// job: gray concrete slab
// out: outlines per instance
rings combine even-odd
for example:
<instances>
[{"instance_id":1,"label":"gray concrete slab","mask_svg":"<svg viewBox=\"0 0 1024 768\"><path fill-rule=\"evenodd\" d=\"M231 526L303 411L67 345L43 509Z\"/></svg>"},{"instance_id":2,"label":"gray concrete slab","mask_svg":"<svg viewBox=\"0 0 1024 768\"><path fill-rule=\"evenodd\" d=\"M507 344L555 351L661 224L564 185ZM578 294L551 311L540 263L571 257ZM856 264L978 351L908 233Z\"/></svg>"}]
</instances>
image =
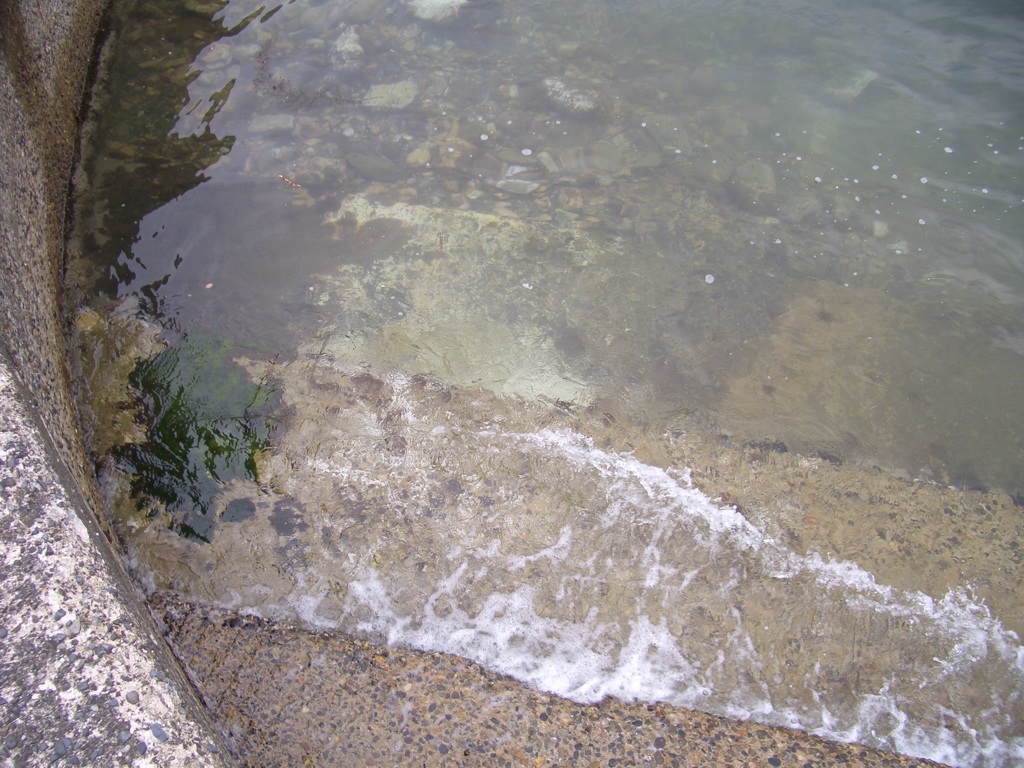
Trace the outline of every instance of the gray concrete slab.
<instances>
[{"instance_id":1,"label":"gray concrete slab","mask_svg":"<svg viewBox=\"0 0 1024 768\"><path fill-rule=\"evenodd\" d=\"M95 517L98 496L78 428L64 330L62 295L65 208L81 103L103 0L7 0L0 4L0 345L0 735L0 762L4 765L180 765L219 766L231 763L211 721L164 643Z\"/></svg>"},{"instance_id":2,"label":"gray concrete slab","mask_svg":"<svg viewBox=\"0 0 1024 768\"><path fill-rule=\"evenodd\" d=\"M0 560L4 567L0 604L0 700L3 706L0 752L5 764L130 765L222 765L221 746L211 739L212 727L195 716L199 705L163 647L125 574L101 552L107 547L98 528L83 521L75 508L79 502L60 477L59 462L45 443L7 360L0 357Z\"/></svg>"}]
</instances>

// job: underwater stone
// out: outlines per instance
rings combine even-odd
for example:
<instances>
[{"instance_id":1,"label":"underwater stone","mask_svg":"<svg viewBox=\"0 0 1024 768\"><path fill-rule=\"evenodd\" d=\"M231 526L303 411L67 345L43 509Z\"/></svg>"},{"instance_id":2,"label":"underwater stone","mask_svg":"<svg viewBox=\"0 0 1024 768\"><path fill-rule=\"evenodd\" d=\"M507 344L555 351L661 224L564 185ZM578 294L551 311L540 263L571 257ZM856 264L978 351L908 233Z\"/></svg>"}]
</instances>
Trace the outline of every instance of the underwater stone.
<instances>
[{"instance_id":1,"label":"underwater stone","mask_svg":"<svg viewBox=\"0 0 1024 768\"><path fill-rule=\"evenodd\" d=\"M337 4L332 11L328 21L329 24L335 20L354 24L369 22L388 4L388 0L347 0L347 2Z\"/></svg>"},{"instance_id":2,"label":"underwater stone","mask_svg":"<svg viewBox=\"0 0 1024 768\"><path fill-rule=\"evenodd\" d=\"M844 80L832 81L827 88L828 93L839 102L848 103L858 98L868 86L878 78L878 73L865 69Z\"/></svg>"},{"instance_id":3,"label":"underwater stone","mask_svg":"<svg viewBox=\"0 0 1024 768\"><path fill-rule=\"evenodd\" d=\"M642 119L642 126L660 147L662 151L683 154L689 154L691 150L690 142L685 130L678 119L670 115L658 114L649 114Z\"/></svg>"},{"instance_id":4,"label":"underwater stone","mask_svg":"<svg viewBox=\"0 0 1024 768\"><path fill-rule=\"evenodd\" d=\"M467 0L411 0L409 6L415 16L425 21L438 22L450 21L456 18L459 10L465 4Z\"/></svg>"},{"instance_id":5,"label":"underwater stone","mask_svg":"<svg viewBox=\"0 0 1024 768\"><path fill-rule=\"evenodd\" d=\"M496 182L495 186L501 190L510 194L523 195L530 194L540 188L540 183L524 179L502 179Z\"/></svg>"},{"instance_id":6,"label":"underwater stone","mask_svg":"<svg viewBox=\"0 0 1024 768\"><path fill-rule=\"evenodd\" d=\"M370 181L379 182L395 182L404 176L404 172L385 156L359 153L346 154L346 159L357 174Z\"/></svg>"},{"instance_id":7,"label":"underwater stone","mask_svg":"<svg viewBox=\"0 0 1024 768\"><path fill-rule=\"evenodd\" d=\"M412 103L419 94L419 88L415 81L408 79L394 83L372 85L361 101L367 106L382 109L401 109Z\"/></svg>"},{"instance_id":8,"label":"underwater stone","mask_svg":"<svg viewBox=\"0 0 1024 768\"><path fill-rule=\"evenodd\" d=\"M360 42L358 33L351 27L342 32L331 49L330 57L333 64L341 69L349 71L360 69L363 63L364 50Z\"/></svg>"},{"instance_id":9,"label":"underwater stone","mask_svg":"<svg viewBox=\"0 0 1024 768\"><path fill-rule=\"evenodd\" d=\"M550 103L559 111L568 115L582 115L594 113L600 109L601 101L598 92L570 87L563 80L556 78L546 78L543 82L545 93Z\"/></svg>"},{"instance_id":10,"label":"underwater stone","mask_svg":"<svg viewBox=\"0 0 1024 768\"><path fill-rule=\"evenodd\" d=\"M653 168L662 165L662 153L656 142L644 131L630 128L606 140L618 150L626 164L631 169Z\"/></svg>"},{"instance_id":11,"label":"underwater stone","mask_svg":"<svg viewBox=\"0 0 1024 768\"><path fill-rule=\"evenodd\" d=\"M734 199L740 207L753 212L766 214L772 212L772 208L776 203L775 197L777 192L776 183L773 170L765 163L755 160L751 160L737 166L731 177L728 187Z\"/></svg>"},{"instance_id":12,"label":"underwater stone","mask_svg":"<svg viewBox=\"0 0 1024 768\"><path fill-rule=\"evenodd\" d=\"M251 120L249 126L249 132L255 134L266 134L264 135L290 133L294 130L295 124L295 116L288 114L280 113L278 114L268 114L258 115Z\"/></svg>"}]
</instances>

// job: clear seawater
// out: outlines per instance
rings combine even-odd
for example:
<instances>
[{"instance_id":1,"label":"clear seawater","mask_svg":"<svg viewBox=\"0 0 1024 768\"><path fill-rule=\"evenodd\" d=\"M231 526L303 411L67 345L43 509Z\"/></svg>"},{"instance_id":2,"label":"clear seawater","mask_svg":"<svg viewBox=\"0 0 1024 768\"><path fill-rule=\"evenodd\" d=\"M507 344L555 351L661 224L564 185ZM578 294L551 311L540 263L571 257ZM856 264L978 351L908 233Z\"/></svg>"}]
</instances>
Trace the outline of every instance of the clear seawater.
<instances>
[{"instance_id":1,"label":"clear seawater","mask_svg":"<svg viewBox=\"0 0 1024 768\"><path fill-rule=\"evenodd\" d=\"M427 0L282 3L165 0L115 4L75 187L70 284L82 304L83 370L98 459L119 506L126 547L147 583L245 610L473 658L532 684L584 702L608 696L660 700L968 766L1024 761L1024 691L1019 542L1024 489L1024 16L1013 2L871 2L463 2L449 17ZM893 506L884 526L850 518L847 547L815 548L819 512L784 495L782 469L836 476L834 497ZM731 468L698 463L700 441L756 460L765 509L737 508L712 491ZM956 494L987 499L980 514L957 523ZM879 489L898 487L932 501L896 503ZM807 529L802 544L784 535L790 514Z\"/></svg>"}]
</instances>

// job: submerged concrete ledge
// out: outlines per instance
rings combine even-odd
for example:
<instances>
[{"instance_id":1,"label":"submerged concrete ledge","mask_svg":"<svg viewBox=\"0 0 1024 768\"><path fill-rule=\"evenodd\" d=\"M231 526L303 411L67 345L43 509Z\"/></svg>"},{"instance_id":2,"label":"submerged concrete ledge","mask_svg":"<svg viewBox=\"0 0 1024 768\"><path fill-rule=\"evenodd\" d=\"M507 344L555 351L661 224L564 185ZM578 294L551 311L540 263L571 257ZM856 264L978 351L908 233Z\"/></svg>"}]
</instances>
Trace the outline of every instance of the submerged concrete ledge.
<instances>
[{"instance_id":1,"label":"submerged concrete ledge","mask_svg":"<svg viewBox=\"0 0 1024 768\"><path fill-rule=\"evenodd\" d=\"M63 328L62 289L65 204L83 91L102 9L100 0L14 0L0 4L0 165L3 169L0 184L0 560L4 564L0 591L0 763L7 765L101 765L218 766L230 764L213 724L167 648L103 532L95 513L97 496L77 426Z\"/></svg>"}]
</instances>

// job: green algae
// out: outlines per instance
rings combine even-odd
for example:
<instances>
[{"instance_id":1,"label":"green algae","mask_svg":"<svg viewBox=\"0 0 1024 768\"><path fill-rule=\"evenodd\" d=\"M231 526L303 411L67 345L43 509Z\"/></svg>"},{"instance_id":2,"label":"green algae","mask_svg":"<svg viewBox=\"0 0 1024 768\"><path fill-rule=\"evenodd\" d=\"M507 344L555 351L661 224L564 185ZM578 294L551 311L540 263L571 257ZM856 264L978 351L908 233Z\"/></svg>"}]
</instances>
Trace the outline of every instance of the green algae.
<instances>
[{"instance_id":1,"label":"green algae","mask_svg":"<svg viewBox=\"0 0 1024 768\"><path fill-rule=\"evenodd\" d=\"M132 477L131 491L140 509L159 505L171 513L171 528L186 537L208 541L214 524L213 501L222 484L238 478L259 482L258 456L269 447L274 427L274 411L280 403L280 393L269 380L253 381L231 359L239 350L227 340L191 335L179 344L137 364L128 381L137 394L146 440L121 446L114 453L123 470Z\"/></svg>"}]
</instances>

